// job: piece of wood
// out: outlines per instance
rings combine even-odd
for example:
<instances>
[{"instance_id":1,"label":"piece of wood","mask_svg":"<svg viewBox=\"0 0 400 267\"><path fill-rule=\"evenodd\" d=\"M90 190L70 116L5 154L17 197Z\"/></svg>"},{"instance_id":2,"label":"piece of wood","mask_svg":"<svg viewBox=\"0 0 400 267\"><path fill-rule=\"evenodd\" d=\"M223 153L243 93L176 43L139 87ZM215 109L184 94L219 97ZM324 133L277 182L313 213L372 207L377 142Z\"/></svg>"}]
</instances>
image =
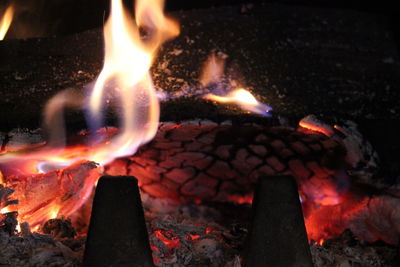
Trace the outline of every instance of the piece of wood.
<instances>
[{"instance_id":1,"label":"piece of wood","mask_svg":"<svg viewBox=\"0 0 400 267\"><path fill-rule=\"evenodd\" d=\"M103 176L99 181L96 190L84 257L84 265L89 267L93 266L97 267L104 266L153 266L153 262L149 242L137 180L129 176Z\"/></svg>"}]
</instances>

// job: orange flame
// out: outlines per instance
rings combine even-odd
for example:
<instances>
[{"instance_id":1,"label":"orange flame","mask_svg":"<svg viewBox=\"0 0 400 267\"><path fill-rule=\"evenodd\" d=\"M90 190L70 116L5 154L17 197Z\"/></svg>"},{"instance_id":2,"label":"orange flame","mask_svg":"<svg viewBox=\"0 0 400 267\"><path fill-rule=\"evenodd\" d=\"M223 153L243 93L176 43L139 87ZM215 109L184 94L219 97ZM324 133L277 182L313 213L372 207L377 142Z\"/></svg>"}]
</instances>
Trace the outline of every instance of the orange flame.
<instances>
[{"instance_id":1,"label":"orange flame","mask_svg":"<svg viewBox=\"0 0 400 267\"><path fill-rule=\"evenodd\" d=\"M248 91L242 88L238 88L240 89L235 90L226 96L220 96L212 94L208 94L203 97L206 99L223 103L234 103L240 106L244 110L256 113L267 116L270 116L269 112L273 109L267 105L260 102Z\"/></svg>"},{"instance_id":2,"label":"orange flame","mask_svg":"<svg viewBox=\"0 0 400 267\"><path fill-rule=\"evenodd\" d=\"M119 92L120 100L123 111L121 133L107 144L96 151L91 155L91 159L101 164L105 164L115 159L113 158L134 154L139 146L151 140L154 136L158 128L159 114L159 103L149 72L155 52L162 42L178 34L179 30L177 24L162 15L163 1L157 0L150 1L140 0L136 2L136 22L150 31L150 37L147 41L141 39L138 27L134 23L128 14L124 11L120 0L112 0L111 16L104 28L105 45L106 49L104 66L96 82L90 98L89 106L92 116L98 124L102 121L101 109L103 105L103 96L106 90L110 90L110 82L115 82L112 87Z\"/></svg>"},{"instance_id":3,"label":"orange flame","mask_svg":"<svg viewBox=\"0 0 400 267\"><path fill-rule=\"evenodd\" d=\"M0 40L3 40L10 26L13 19L14 13L14 9L13 5L10 5L6 10L2 17L0 17Z\"/></svg>"},{"instance_id":4,"label":"orange flame","mask_svg":"<svg viewBox=\"0 0 400 267\"><path fill-rule=\"evenodd\" d=\"M59 172L48 172L52 170L63 168L82 161L93 161L101 165L105 165L118 157L134 154L139 146L151 140L154 136L158 128L159 114L159 104L149 71L156 53L161 44L179 33L178 23L162 14L164 0L137 0L135 14L136 22L123 8L122 0L111 0L111 13L104 27L105 53L104 66L96 81L87 104L91 116L90 121L94 121L96 126L93 132L98 138L89 145L64 148L66 139L62 122L64 107L83 108L82 95L71 89L59 93L47 103L45 111L45 127L50 130L49 135L50 139L45 147L39 147L32 151L21 151L3 154L0 159L0 163L13 170L12 175L21 174L29 180L29 185L36 183L40 185L42 177L38 172L49 178L58 175L66 181L60 181L59 187L53 189L51 201L48 194L36 194L30 193L18 183L15 187L15 195L23 199L18 206L21 218L33 226L50 218L54 218L59 215L68 216L77 210L91 191L99 176L93 179L94 173L84 181L84 186L73 188L74 181L67 181L74 178ZM106 102L105 95L110 91L119 98L119 105L122 109L120 133L111 135L100 130L103 119L103 107ZM76 191L77 198L71 197L66 204L60 195L68 184ZM12 184L12 178L5 175L6 184ZM146 31L147 35L142 38L139 27ZM33 194L35 205L31 204Z\"/></svg>"},{"instance_id":5,"label":"orange flame","mask_svg":"<svg viewBox=\"0 0 400 267\"><path fill-rule=\"evenodd\" d=\"M103 67L90 94L88 105L91 123L95 126L92 132L97 133L98 128L102 127L103 115L103 107L106 101L104 96L110 91L119 98L119 105L122 109L120 133L104 142L103 133L97 134L101 142L96 142L88 148L79 147L64 149L65 141L65 132L63 122L63 108L68 107L82 108L84 104L79 93L71 89L66 90L57 94L47 103L45 111L45 127L50 130L48 136L50 137L46 149L28 156L31 159L36 159L38 170L43 172L68 166L79 160L88 160L104 165L116 158L134 154L139 146L151 140L154 136L158 128L159 114L159 102L149 72L153 60L158 49L163 42L179 34L179 27L176 22L162 14L164 0L154 0L150 1L140 0L136 1L136 23L130 15L125 11L121 0L111 0L111 14L104 27L105 53L105 59ZM139 26L146 29L148 35L144 38L140 35ZM8 154L8 158L19 158L22 156ZM32 164L25 166L24 170L32 170Z\"/></svg>"},{"instance_id":6,"label":"orange flame","mask_svg":"<svg viewBox=\"0 0 400 267\"><path fill-rule=\"evenodd\" d=\"M273 109L265 104L260 102L248 91L242 88L235 87L233 91L232 91L226 95L214 94L212 93L204 95L203 98L213 101L224 103L232 103L237 105L246 111L255 113L260 114L264 116L270 116L269 112ZM224 75L225 60L227 55L223 54L219 55L212 53L207 60L202 68L201 75L199 80L201 85L204 87L212 85L216 85L218 87Z\"/></svg>"},{"instance_id":7,"label":"orange flame","mask_svg":"<svg viewBox=\"0 0 400 267\"><path fill-rule=\"evenodd\" d=\"M207 60L203 67L202 72L200 78L200 82L202 86L207 86L214 83L218 83L221 79L224 74L224 68L225 62L223 57L219 57L214 53L212 53Z\"/></svg>"}]
</instances>

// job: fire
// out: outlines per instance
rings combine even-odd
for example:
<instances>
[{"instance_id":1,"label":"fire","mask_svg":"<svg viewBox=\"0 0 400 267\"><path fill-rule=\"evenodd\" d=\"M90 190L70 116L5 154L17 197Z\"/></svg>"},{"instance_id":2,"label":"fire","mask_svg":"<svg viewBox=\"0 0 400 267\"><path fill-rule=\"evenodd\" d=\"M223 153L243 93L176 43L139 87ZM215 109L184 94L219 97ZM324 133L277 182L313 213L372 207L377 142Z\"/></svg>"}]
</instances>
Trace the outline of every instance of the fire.
<instances>
[{"instance_id":1,"label":"fire","mask_svg":"<svg viewBox=\"0 0 400 267\"><path fill-rule=\"evenodd\" d=\"M203 96L203 98L213 101L224 103L229 103L237 105L247 112L251 112L259 114L268 117L270 116L271 107L265 104L260 102L247 90L241 87L237 88L230 88L227 90L231 92L226 93L226 88L222 88L221 82L224 75L225 58L228 57L224 54L218 56L214 53L212 53L207 60L204 65L201 73L200 80L200 84L204 87L209 86L213 86L218 94L211 93Z\"/></svg>"},{"instance_id":2,"label":"fire","mask_svg":"<svg viewBox=\"0 0 400 267\"><path fill-rule=\"evenodd\" d=\"M121 133L107 144L96 151L89 158L101 164L106 164L115 158L133 154L139 146L151 140L157 132L159 117L159 104L155 90L153 86L149 71L156 52L162 42L177 35L179 31L177 24L162 15L163 1L157 0L150 1L140 0L136 2L136 19L137 25L135 25L130 17L123 9L121 0L112 0L111 17L107 22L104 29L105 47L105 63L92 91L89 103L90 113L97 125L101 125L102 119L101 109L104 104L104 92L111 89L118 92L121 106L123 110ZM149 31L150 37L142 41L138 26L144 27Z\"/></svg>"},{"instance_id":3,"label":"fire","mask_svg":"<svg viewBox=\"0 0 400 267\"><path fill-rule=\"evenodd\" d=\"M207 99L223 103L234 103L240 106L244 110L259 114L266 116L270 116L269 112L273 109L267 105L260 102L248 91L242 88L240 88L233 91L226 96L220 96L212 94L208 94L204 96Z\"/></svg>"},{"instance_id":4,"label":"fire","mask_svg":"<svg viewBox=\"0 0 400 267\"><path fill-rule=\"evenodd\" d=\"M89 98L85 99L77 90L68 89L57 94L46 105L44 122L48 133L49 139L46 145L29 151L20 151L12 153L6 153L1 156L0 162L7 171L3 182L7 186L12 186L11 181L15 175L27 176L32 175L30 183L41 183L36 179L42 179L39 173L43 173L43 177L47 177L56 170L71 166L85 161L95 162L103 166L118 157L134 154L139 146L151 140L155 135L158 128L159 114L159 103L149 71L160 45L167 40L179 34L179 27L177 23L163 14L164 0L137 0L135 8L135 19L124 9L122 0L111 0L111 13L104 27L105 55L103 68L89 93ZM38 204L34 210L29 205L29 201L21 201L18 207L21 217L33 226L48 219L57 217L59 215L68 216L77 210L91 191L97 179L89 178L84 182L84 186L77 189L84 198L77 200L70 200L68 204L62 203L62 199L54 199L50 201L45 194L35 197ZM82 108L88 110L89 116L88 124L92 127L89 145L66 147L66 139L63 121L63 111L65 107ZM119 134L102 132L103 122L103 110L107 102L106 95L112 93L118 101L118 108L121 108L120 129ZM15 195L23 198L27 195L33 195L18 190L25 190L17 185ZM61 188L54 188L54 193L61 192L65 186L61 180ZM146 32L145 37L141 35L141 29ZM64 174L63 179L73 179ZM39 205L42 197L43 203Z\"/></svg>"},{"instance_id":5,"label":"fire","mask_svg":"<svg viewBox=\"0 0 400 267\"><path fill-rule=\"evenodd\" d=\"M151 140L154 136L158 128L159 114L159 103L150 75L149 70L158 49L163 42L179 34L179 25L171 19L164 16L162 12L164 4L163 0L154 0L150 1L140 0L136 2L135 16L136 22L124 8L121 0L111 0L111 13L104 27L105 57L103 68L89 93L89 99L83 99L82 94L72 89L68 89L57 94L46 104L44 120L49 138L46 146L29 153L23 151L2 155L0 162L19 161L19 170L23 173L42 173L52 170L63 168L82 160L93 161L101 165L105 165L118 157L134 154L139 146ZM92 130L92 140L87 146L65 147L66 139L63 121L63 111L65 107L82 108L88 109L89 117L88 123ZM118 107L122 107L120 132L113 136L107 135L100 129L103 125L103 112L107 93L113 94L118 100ZM146 30L147 35L143 37L140 33L139 27Z\"/></svg>"},{"instance_id":6,"label":"fire","mask_svg":"<svg viewBox=\"0 0 400 267\"><path fill-rule=\"evenodd\" d=\"M14 13L14 9L13 5L10 5L6 10L2 17L0 17L0 40L3 40L10 26L13 19Z\"/></svg>"},{"instance_id":7,"label":"fire","mask_svg":"<svg viewBox=\"0 0 400 267\"><path fill-rule=\"evenodd\" d=\"M224 74L224 68L225 62L223 57L219 57L213 53L212 53L204 65L201 75L200 80L200 84L201 82L202 86L206 86L210 85L214 83L218 83L222 78Z\"/></svg>"}]
</instances>

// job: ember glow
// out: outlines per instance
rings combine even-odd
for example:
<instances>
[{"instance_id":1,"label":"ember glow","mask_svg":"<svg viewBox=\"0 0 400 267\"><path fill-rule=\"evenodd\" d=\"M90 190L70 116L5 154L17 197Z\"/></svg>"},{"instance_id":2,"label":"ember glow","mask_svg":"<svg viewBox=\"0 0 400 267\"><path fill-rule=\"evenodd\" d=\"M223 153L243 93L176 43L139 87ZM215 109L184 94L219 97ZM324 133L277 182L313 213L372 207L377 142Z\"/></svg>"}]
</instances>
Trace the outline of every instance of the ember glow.
<instances>
[{"instance_id":1,"label":"ember glow","mask_svg":"<svg viewBox=\"0 0 400 267\"><path fill-rule=\"evenodd\" d=\"M10 5L6 10L2 16L0 18L0 40L3 40L10 26L13 19L14 13L14 9L13 5Z\"/></svg>"},{"instance_id":2,"label":"ember glow","mask_svg":"<svg viewBox=\"0 0 400 267\"><path fill-rule=\"evenodd\" d=\"M320 121L313 115L309 115L300 120L299 125L301 127L310 131L312 131L324 134L325 136L330 137L334 135L334 131L332 127L331 126Z\"/></svg>"},{"instance_id":3,"label":"ember glow","mask_svg":"<svg viewBox=\"0 0 400 267\"><path fill-rule=\"evenodd\" d=\"M125 11L121 0L111 0L111 12L104 28L105 52L104 65L93 86L89 87L86 98L76 89L67 89L55 95L46 105L44 120L49 139L45 145L31 146L25 150L3 153L0 157L0 183L15 190L14 197L19 201L18 205L3 207L0 214L18 210L20 222L28 222L35 231L42 222L62 216L68 217L77 211L89 197L100 175L100 166L107 165L117 158L134 155L139 147L153 139L158 129L160 108L158 98L149 71L160 45L179 34L179 27L177 23L163 14L164 0L136 0L135 19ZM367 208L367 196L349 192L345 165L333 171L317 164L317 158L313 162L291 159L287 162L273 154L264 161L269 152L265 148L271 145L263 132L254 139L256 145L251 146L251 155L246 148L238 150L236 160L232 162L239 171L247 171L248 164L254 164L254 169L268 164L277 170L276 174L283 174L285 167L282 163L287 163L286 169L297 175L302 193L301 201L303 205L309 238L322 244L324 240L341 233L359 213ZM181 159L189 166L186 170L198 171L200 178L207 165L212 175L203 177L210 185L204 192L212 192L214 186L222 188L216 178L230 171L231 165L219 159L231 157L229 145L222 147L216 160L212 161L214 135L209 137L210 132L196 134L197 129L191 128L185 132L185 137L179 140L181 134L171 131L176 139L172 147L164 138L155 152L169 152L184 143L194 151L186 151L192 160ZM220 85L224 75L224 55L217 56L214 52L206 62L200 80L201 87L210 87L212 93L201 96L210 101L237 105L246 111L269 117L272 108L256 99L249 91L235 84L224 87ZM139 168L128 168L122 175L135 175L140 180L153 180L141 188L156 195L168 197L170 192L180 189L182 183L164 179L164 186L159 179L167 168L143 167L138 164ZM83 109L87 112L90 129L87 143L67 146L63 114L65 108ZM312 150L329 150L329 143L324 147L319 143L310 143L291 140L286 143L279 139L274 142L276 147L283 145L287 150L277 150L288 157L294 157L293 151L302 156ZM327 138L344 131L338 126L333 127L317 121L311 116L300 121L299 126ZM120 128L110 130L104 127L104 113L111 96L116 99L120 118ZM171 249L182 246L175 232L156 230L153 235ZM11 5L0 19L0 40L4 37L11 22L14 10ZM253 195L224 195L224 201L252 204ZM187 179L186 174L193 181L197 176L183 172L179 169L182 165L171 167L167 174L175 172L178 178ZM196 182L186 188L188 196L192 193L197 193L202 184ZM376 240L381 239L395 244L398 239L390 239L378 232ZM206 145L189 143L202 135ZM184 237L191 240L202 239L200 234L191 234ZM272 168L259 168L261 173L275 172ZM192 201L199 204L203 201L194 194ZM203 157L198 148L208 149ZM235 179L236 172L229 173L229 179ZM206 228L205 235L212 233L214 229ZM157 162L153 155L147 162ZM324 139L325 144L334 140ZM196 160L203 163L193 164Z\"/></svg>"}]
</instances>

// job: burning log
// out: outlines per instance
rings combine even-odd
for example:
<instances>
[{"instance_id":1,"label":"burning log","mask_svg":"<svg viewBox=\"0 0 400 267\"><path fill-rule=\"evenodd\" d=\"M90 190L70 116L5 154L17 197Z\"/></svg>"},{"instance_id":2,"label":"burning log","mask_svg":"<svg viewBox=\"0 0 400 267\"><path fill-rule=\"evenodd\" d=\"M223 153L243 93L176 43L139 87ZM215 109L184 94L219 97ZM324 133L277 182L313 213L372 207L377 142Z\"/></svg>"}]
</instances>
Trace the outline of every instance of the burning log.
<instances>
[{"instance_id":1,"label":"burning log","mask_svg":"<svg viewBox=\"0 0 400 267\"><path fill-rule=\"evenodd\" d=\"M290 174L294 175L306 197L318 203L334 203L339 196L340 186L337 182L345 167L345 150L339 143L320 134L305 134L289 128L278 127L244 126L237 127L230 125L181 125L162 125L153 141L140 149L136 155L126 158L117 160L106 168L106 173L113 175L131 175L137 177L140 186L143 191L155 197L166 197L178 199L197 199L230 200L248 195L252 192L258 177L265 175Z\"/></svg>"},{"instance_id":2,"label":"burning log","mask_svg":"<svg viewBox=\"0 0 400 267\"><path fill-rule=\"evenodd\" d=\"M258 181L253 203L253 209L254 215L248 240L248 244L246 249L245 266L312 266L312 261L307 239L306 231L300 204L297 186L295 180L289 176L278 176L274 177L262 177Z\"/></svg>"},{"instance_id":3,"label":"burning log","mask_svg":"<svg viewBox=\"0 0 400 267\"><path fill-rule=\"evenodd\" d=\"M339 205L327 206L316 206L309 209L307 206L303 207L306 219L306 225L309 239L320 242L339 235L347 229L350 229L357 238L371 243L380 240L393 245L398 244L400 240L400 198L387 195L366 195L350 191L344 195L344 200Z\"/></svg>"},{"instance_id":4,"label":"burning log","mask_svg":"<svg viewBox=\"0 0 400 267\"><path fill-rule=\"evenodd\" d=\"M141 266L153 266L147 233L138 185L136 180L131 177L117 177L103 176L98 183L93 204L93 209L88 234L84 259L84 266L113 266L118 265Z\"/></svg>"},{"instance_id":5,"label":"burning log","mask_svg":"<svg viewBox=\"0 0 400 267\"><path fill-rule=\"evenodd\" d=\"M64 169L41 174L27 175L5 175L3 183L15 191L13 197L18 199L18 215L21 222L28 221L32 227L37 226L51 218L54 218L60 215L68 216L75 212L86 200L90 194L95 183L99 176L98 171L97 164L90 162L78 162Z\"/></svg>"},{"instance_id":6,"label":"burning log","mask_svg":"<svg viewBox=\"0 0 400 267\"><path fill-rule=\"evenodd\" d=\"M11 212L8 210L8 206L13 204L17 204L19 202L16 200L9 200L9 196L15 191L13 189L6 187L4 187L0 182L0 231L3 231L12 234L16 231L16 227L18 223L17 218L17 212ZM2 180L2 176L0 171L0 181Z\"/></svg>"}]
</instances>

